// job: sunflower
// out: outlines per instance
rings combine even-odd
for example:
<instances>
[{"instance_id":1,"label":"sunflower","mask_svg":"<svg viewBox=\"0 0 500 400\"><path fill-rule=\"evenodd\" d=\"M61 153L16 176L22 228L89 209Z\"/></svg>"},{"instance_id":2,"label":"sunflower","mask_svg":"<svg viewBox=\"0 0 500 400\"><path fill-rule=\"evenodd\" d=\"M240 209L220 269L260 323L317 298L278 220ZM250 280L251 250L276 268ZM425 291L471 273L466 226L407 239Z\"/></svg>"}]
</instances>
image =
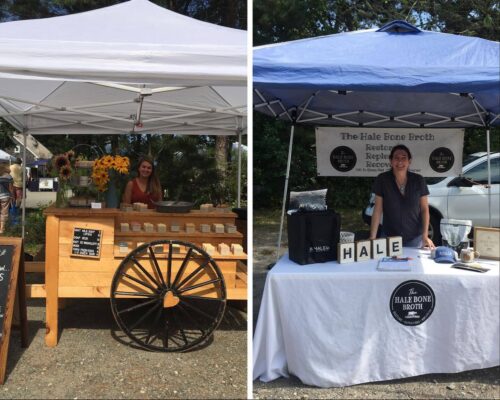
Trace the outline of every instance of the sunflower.
<instances>
[{"instance_id":1,"label":"sunflower","mask_svg":"<svg viewBox=\"0 0 500 400\"><path fill-rule=\"evenodd\" d=\"M65 154L69 161L72 162L74 160L75 156L75 152L72 150L70 150L65 153Z\"/></svg>"},{"instance_id":2,"label":"sunflower","mask_svg":"<svg viewBox=\"0 0 500 400\"><path fill-rule=\"evenodd\" d=\"M70 166L68 165L66 165L59 169L59 174L61 178L62 179L67 181L71 176L72 172L72 170Z\"/></svg>"},{"instance_id":3,"label":"sunflower","mask_svg":"<svg viewBox=\"0 0 500 400\"><path fill-rule=\"evenodd\" d=\"M102 165L105 167L109 168L111 165L113 161L113 156L109 155L105 155L101 160Z\"/></svg>"},{"instance_id":4,"label":"sunflower","mask_svg":"<svg viewBox=\"0 0 500 400\"><path fill-rule=\"evenodd\" d=\"M67 166L69 169L70 165L70 162L66 155L62 154L57 156L56 157L54 160L54 166L57 171L58 171L62 170L60 169Z\"/></svg>"}]
</instances>

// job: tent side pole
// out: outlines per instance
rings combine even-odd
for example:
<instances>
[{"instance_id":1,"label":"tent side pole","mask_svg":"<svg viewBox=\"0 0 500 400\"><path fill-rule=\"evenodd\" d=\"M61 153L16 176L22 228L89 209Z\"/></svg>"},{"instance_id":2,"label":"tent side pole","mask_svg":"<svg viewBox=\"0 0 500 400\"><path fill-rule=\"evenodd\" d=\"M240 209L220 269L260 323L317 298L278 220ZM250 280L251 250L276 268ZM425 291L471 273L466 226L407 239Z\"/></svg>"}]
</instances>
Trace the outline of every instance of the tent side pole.
<instances>
[{"instance_id":1,"label":"tent side pole","mask_svg":"<svg viewBox=\"0 0 500 400\"><path fill-rule=\"evenodd\" d=\"M25 131L23 131L23 156L22 167L23 175L22 173L23 181L23 187L22 191L23 195L21 206L22 204L22 238L24 241L25 233L25 220L26 198L26 163L26 157L27 139L27 135Z\"/></svg>"},{"instance_id":2,"label":"tent side pole","mask_svg":"<svg viewBox=\"0 0 500 400\"><path fill-rule=\"evenodd\" d=\"M486 130L487 152L487 157L488 179L488 205L489 223L489 227L492 227L491 212L491 174L490 159L491 161L490 152L490 131L489 126Z\"/></svg>"},{"instance_id":3,"label":"tent side pole","mask_svg":"<svg viewBox=\"0 0 500 400\"><path fill-rule=\"evenodd\" d=\"M288 189L289 176L290 172L291 160L292 153L293 143L294 132L295 124L292 124L291 128L289 146L288 156L284 190L283 197L281 217L279 234L276 258L276 261L278 261L280 256L280 252L282 235L284 222L284 218L286 201Z\"/></svg>"},{"instance_id":4,"label":"tent side pole","mask_svg":"<svg viewBox=\"0 0 500 400\"><path fill-rule=\"evenodd\" d=\"M237 208L241 208L241 179L242 165L241 145L242 135L241 128L238 133L238 171L237 192Z\"/></svg>"}]
</instances>

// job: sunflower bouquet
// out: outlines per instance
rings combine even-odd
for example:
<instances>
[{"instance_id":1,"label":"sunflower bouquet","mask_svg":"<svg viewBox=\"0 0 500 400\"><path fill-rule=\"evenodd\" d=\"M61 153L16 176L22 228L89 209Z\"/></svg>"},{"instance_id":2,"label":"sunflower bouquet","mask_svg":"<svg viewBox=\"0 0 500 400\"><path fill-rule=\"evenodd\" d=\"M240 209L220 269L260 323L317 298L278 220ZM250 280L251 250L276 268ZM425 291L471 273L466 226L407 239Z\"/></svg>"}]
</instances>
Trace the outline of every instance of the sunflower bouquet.
<instances>
[{"instance_id":1,"label":"sunflower bouquet","mask_svg":"<svg viewBox=\"0 0 500 400\"><path fill-rule=\"evenodd\" d=\"M99 192L105 192L107 189L111 178L115 171L118 173L123 175L128 174L130 165L130 161L128 157L123 157L118 155L114 156L110 155L106 155L94 161L92 173L92 180L94 184Z\"/></svg>"},{"instance_id":2,"label":"sunflower bouquet","mask_svg":"<svg viewBox=\"0 0 500 400\"><path fill-rule=\"evenodd\" d=\"M51 163L52 170L59 179L63 182L69 181L71 177L74 172L75 154L73 150L60 154L54 156L52 160L52 165Z\"/></svg>"}]
</instances>

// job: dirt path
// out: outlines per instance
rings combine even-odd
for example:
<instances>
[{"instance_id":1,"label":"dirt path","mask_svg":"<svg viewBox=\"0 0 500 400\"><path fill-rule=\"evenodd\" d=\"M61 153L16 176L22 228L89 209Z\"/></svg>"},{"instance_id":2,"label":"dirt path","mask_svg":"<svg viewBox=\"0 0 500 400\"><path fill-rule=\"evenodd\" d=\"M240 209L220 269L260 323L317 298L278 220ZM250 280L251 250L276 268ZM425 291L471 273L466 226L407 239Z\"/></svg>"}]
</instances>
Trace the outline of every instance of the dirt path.
<instances>
[{"instance_id":1,"label":"dirt path","mask_svg":"<svg viewBox=\"0 0 500 400\"><path fill-rule=\"evenodd\" d=\"M184 353L162 353L145 351L128 345L130 341L117 327L112 315L108 299L71 299L64 310L60 310L60 339L56 348L49 348L44 344L45 328L45 309L43 299L29 300L28 312L29 326L29 346L25 349L20 348L19 330L12 331L5 384L0 387L0 399L155 399L196 399L247 398L247 331L246 314L231 305L226 311L225 318L207 345L197 350Z\"/></svg>"},{"instance_id":2,"label":"dirt path","mask_svg":"<svg viewBox=\"0 0 500 400\"><path fill-rule=\"evenodd\" d=\"M293 398L302 399L476 399L500 399L500 367L470 371L454 374L432 374L397 380L366 384L342 388L336 388L324 389L311 387L303 384L295 377L288 379L283 378L267 383L254 381L253 392L256 399L289 399ZM276 261L276 247L279 225L276 221L254 225L254 261L253 314L255 327L269 264ZM286 248L286 233L283 240ZM281 253L286 250L282 248Z\"/></svg>"}]
</instances>

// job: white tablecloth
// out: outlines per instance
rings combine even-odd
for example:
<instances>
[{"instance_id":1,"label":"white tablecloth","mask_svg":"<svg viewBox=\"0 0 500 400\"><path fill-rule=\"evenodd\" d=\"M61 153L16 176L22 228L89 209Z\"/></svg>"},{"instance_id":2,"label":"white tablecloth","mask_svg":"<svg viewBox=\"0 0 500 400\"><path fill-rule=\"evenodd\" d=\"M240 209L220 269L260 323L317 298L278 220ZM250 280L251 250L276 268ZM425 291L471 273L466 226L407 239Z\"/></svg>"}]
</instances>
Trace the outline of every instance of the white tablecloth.
<instances>
[{"instance_id":1,"label":"white tablecloth","mask_svg":"<svg viewBox=\"0 0 500 400\"><path fill-rule=\"evenodd\" d=\"M404 255L414 257L412 270L399 272L376 271L376 260L341 265L335 262L302 266L290 261L286 254L268 274L253 343L253 377L266 382L280 377L297 376L303 383L323 387L342 386L414 376L430 373L451 373L500 365L499 347L500 341L499 262L480 260L481 264L492 268L486 274L450 268L450 264L437 264L430 257L430 251L405 248ZM429 284L435 295L435 308L429 318L419 326L406 326L399 323L390 313L390 296L399 284L413 278Z\"/></svg>"}]
</instances>

